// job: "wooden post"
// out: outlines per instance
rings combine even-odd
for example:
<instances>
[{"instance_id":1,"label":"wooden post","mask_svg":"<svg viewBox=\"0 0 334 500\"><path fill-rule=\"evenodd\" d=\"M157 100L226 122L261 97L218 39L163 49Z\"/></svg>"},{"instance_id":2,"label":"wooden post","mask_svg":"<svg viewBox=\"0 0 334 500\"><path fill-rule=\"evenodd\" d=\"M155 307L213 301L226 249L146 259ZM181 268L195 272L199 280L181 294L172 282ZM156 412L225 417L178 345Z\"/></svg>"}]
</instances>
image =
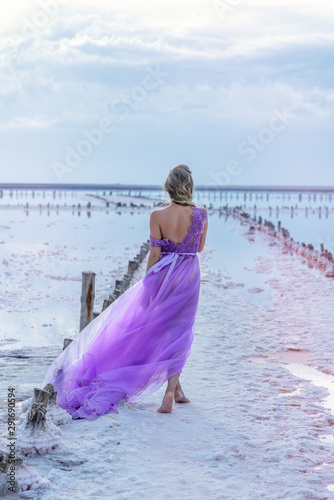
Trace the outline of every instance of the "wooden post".
<instances>
[{"instance_id":1,"label":"wooden post","mask_svg":"<svg viewBox=\"0 0 334 500\"><path fill-rule=\"evenodd\" d=\"M53 384L49 383L42 389L50 394L47 405L47 407L54 405L57 405L57 391L54 390L54 388Z\"/></svg>"},{"instance_id":2,"label":"wooden post","mask_svg":"<svg viewBox=\"0 0 334 500\"><path fill-rule=\"evenodd\" d=\"M131 275L132 276L134 272L137 268L137 262L134 260L130 261L129 261L127 274Z\"/></svg>"},{"instance_id":3,"label":"wooden post","mask_svg":"<svg viewBox=\"0 0 334 500\"><path fill-rule=\"evenodd\" d=\"M112 304L113 300L105 299L103 303L102 311L100 312L102 312L106 309Z\"/></svg>"},{"instance_id":4,"label":"wooden post","mask_svg":"<svg viewBox=\"0 0 334 500\"><path fill-rule=\"evenodd\" d=\"M50 394L47 404L47 420L51 421L56 426L65 424L72 420L72 416L63 409L58 406L57 401L57 391L55 391L53 384L49 383L42 389Z\"/></svg>"},{"instance_id":5,"label":"wooden post","mask_svg":"<svg viewBox=\"0 0 334 500\"><path fill-rule=\"evenodd\" d=\"M93 272L82 272L82 283L81 302L80 325L80 332L92 321L93 317L93 311L95 295L95 278L96 274Z\"/></svg>"},{"instance_id":6,"label":"wooden post","mask_svg":"<svg viewBox=\"0 0 334 500\"><path fill-rule=\"evenodd\" d=\"M130 284L131 276L127 274L126 273L123 277L121 289L122 294L123 292L127 290Z\"/></svg>"},{"instance_id":7,"label":"wooden post","mask_svg":"<svg viewBox=\"0 0 334 500\"><path fill-rule=\"evenodd\" d=\"M31 404L24 422L25 424L17 439L17 451L26 455L47 453L59 445L58 431L55 433L55 425L51 422L46 420L47 408L50 396L48 391L35 388L34 391L34 395Z\"/></svg>"},{"instance_id":8,"label":"wooden post","mask_svg":"<svg viewBox=\"0 0 334 500\"><path fill-rule=\"evenodd\" d=\"M36 388L35 387L33 399L29 410L26 424L26 428L33 428L34 430L45 429L46 415L48 401L50 396L49 392Z\"/></svg>"},{"instance_id":9,"label":"wooden post","mask_svg":"<svg viewBox=\"0 0 334 500\"><path fill-rule=\"evenodd\" d=\"M120 290L122 286L123 282L122 280L115 280L115 289L116 289Z\"/></svg>"},{"instance_id":10,"label":"wooden post","mask_svg":"<svg viewBox=\"0 0 334 500\"><path fill-rule=\"evenodd\" d=\"M71 343L73 339L71 339L65 338L63 344L63 350Z\"/></svg>"}]
</instances>

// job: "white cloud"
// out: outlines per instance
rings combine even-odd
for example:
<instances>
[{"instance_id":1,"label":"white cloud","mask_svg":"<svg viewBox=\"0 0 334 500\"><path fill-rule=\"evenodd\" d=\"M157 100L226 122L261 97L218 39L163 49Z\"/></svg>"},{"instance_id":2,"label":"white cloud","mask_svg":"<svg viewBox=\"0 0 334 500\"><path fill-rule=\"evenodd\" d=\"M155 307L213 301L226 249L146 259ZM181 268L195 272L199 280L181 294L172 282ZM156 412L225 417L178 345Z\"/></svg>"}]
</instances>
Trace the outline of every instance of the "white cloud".
<instances>
[{"instance_id":1,"label":"white cloud","mask_svg":"<svg viewBox=\"0 0 334 500\"><path fill-rule=\"evenodd\" d=\"M113 103L129 97L134 88L140 86L149 66L158 65L169 74L164 84L148 94L142 102L134 103L128 118L123 121L117 132L134 141L134 134L142 128L156 137L157 146L165 141L164 133L182 137L186 133L196 136L205 128L205 134L216 138L217 155L219 151L219 133L227 130L231 143L238 141L243 134L261 127L271 115L273 108L285 107L297 102L297 122L311 126L322 121L332 128L333 104L333 71L328 62L332 56L334 4L326 2L271 0L270 4L251 0L243 2L221 20L209 0L160 2L126 0L121 3L100 1L60 4L58 14L48 20L44 27L36 27L35 35L28 39L21 35L24 23L33 22L42 7L40 2L16 0L16 7L6 4L0 25L3 35L0 41L0 96L2 111L1 129L10 131L29 130L34 133L49 129L58 142L66 143L68 134L78 134L83 127L93 127L108 113L117 121L119 112L113 108ZM157 138L157 122L162 136Z\"/></svg>"},{"instance_id":2,"label":"white cloud","mask_svg":"<svg viewBox=\"0 0 334 500\"><path fill-rule=\"evenodd\" d=\"M36 116L32 119L25 116L19 116L10 121L2 122L0 120L0 129L4 130L19 129L45 129L50 127L56 123L56 120L49 120L44 117L40 116Z\"/></svg>"}]
</instances>

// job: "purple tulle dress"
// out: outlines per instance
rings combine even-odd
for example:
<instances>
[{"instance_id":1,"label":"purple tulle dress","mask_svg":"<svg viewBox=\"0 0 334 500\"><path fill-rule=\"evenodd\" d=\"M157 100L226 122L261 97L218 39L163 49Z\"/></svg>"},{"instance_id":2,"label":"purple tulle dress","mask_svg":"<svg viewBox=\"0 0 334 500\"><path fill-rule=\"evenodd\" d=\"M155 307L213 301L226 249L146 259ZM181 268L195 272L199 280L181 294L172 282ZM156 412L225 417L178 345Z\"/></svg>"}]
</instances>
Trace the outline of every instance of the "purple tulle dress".
<instances>
[{"instance_id":1,"label":"purple tulle dress","mask_svg":"<svg viewBox=\"0 0 334 500\"><path fill-rule=\"evenodd\" d=\"M50 366L42 383L42 389L48 383L52 383L58 392L57 399L58 405L72 415L72 419L81 418L92 420L104 414L112 412L118 413L117 404L120 400L133 401L153 393L173 375L180 374L190 354L191 345L194 337L194 324L198 304L200 285L200 273L197 253L201 236L207 217L206 212L203 208L193 206L192 223L182 243L177 245L168 239L158 240L151 237L151 246L161 246L161 258L142 279L131 287L82 330Z\"/></svg>"}]
</instances>

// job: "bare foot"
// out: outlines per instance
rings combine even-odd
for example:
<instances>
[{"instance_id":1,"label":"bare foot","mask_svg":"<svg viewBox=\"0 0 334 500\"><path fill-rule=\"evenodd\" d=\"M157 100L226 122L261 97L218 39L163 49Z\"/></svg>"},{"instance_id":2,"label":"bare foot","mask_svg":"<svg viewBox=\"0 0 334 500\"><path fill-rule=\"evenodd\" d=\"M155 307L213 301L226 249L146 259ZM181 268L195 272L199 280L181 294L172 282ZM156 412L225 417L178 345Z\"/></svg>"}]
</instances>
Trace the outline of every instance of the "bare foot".
<instances>
[{"instance_id":1,"label":"bare foot","mask_svg":"<svg viewBox=\"0 0 334 500\"><path fill-rule=\"evenodd\" d=\"M174 397L174 393L172 392L167 392L164 397L161 405L159 409L157 409L158 412L163 413L171 413L172 411Z\"/></svg>"},{"instance_id":2,"label":"bare foot","mask_svg":"<svg viewBox=\"0 0 334 500\"><path fill-rule=\"evenodd\" d=\"M190 401L184 394L181 388L181 387L175 389L174 398L176 403L189 403Z\"/></svg>"}]
</instances>

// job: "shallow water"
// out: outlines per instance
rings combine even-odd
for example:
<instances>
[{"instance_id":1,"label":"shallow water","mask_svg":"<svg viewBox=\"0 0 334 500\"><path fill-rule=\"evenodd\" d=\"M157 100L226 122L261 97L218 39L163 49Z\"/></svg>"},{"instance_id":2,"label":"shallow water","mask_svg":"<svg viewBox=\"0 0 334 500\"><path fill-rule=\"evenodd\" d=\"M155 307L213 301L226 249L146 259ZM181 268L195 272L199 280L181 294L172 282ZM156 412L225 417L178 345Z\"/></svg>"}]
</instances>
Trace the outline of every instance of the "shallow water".
<instances>
[{"instance_id":1,"label":"shallow water","mask_svg":"<svg viewBox=\"0 0 334 500\"><path fill-rule=\"evenodd\" d=\"M84 211L79 216L77 212L49 212L29 211L29 216L14 210L1 210L0 215L0 252L2 265L0 269L0 348L9 344L22 345L43 345L60 342L58 337L68 333L72 334L78 331L80 309L81 277L82 271L92 271L96 273L96 310L101 310L103 300L113 291L115 279L120 279L126 271L128 261L136 255L141 244L148 239L147 217L138 214L109 212L92 212L89 218Z\"/></svg>"}]
</instances>

